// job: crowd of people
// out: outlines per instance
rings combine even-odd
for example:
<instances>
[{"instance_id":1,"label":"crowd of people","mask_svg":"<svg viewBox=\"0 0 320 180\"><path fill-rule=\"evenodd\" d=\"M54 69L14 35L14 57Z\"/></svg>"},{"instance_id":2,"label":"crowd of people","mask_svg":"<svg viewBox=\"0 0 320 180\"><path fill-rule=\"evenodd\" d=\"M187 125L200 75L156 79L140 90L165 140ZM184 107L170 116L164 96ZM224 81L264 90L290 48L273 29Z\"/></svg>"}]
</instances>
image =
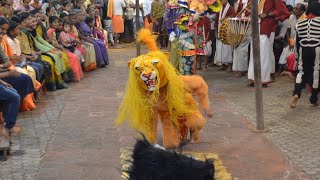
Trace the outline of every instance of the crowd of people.
<instances>
[{"instance_id":1,"label":"crowd of people","mask_svg":"<svg viewBox=\"0 0 320 180\"><path fill-rule=\"evenodd\" d=\"M122 48L121 42L128 41L136 39L137 23L136 8L139 8L139 26L147 28L158 35L158 45L164 50L170 50L173 41L169 42L171 33L176 32L177 26L172 22L166 22L175 18L170 17L170 1L158 0L139 0L140 4L136 5L134 0L68 0L64 1L56 0L2 0L0 10L0 89L0 100L3 104L2 109L4 119L10 132L20 132L21 128L16 123L17 111L34 110L39 90L44 89L51 91L67 88L69 82L74 81L79 82L83 77L83 72L92 71L96 69L105 67L109 64L108 53L108 48ZM296 60L299 56L299 50L294 50L301 47L296 38L296 25L300 19L311 19L319 16L319 2L313 0L308 3L291 0L261 0L259 4L260 42L262 81L263 87L267 87L269 83L275 80L275 74L290 71L290 75L294 76L297 71ZM197 31L198 37L203 37L198 42L197 56L198 70L202 66L201 61L205 60L205 70L210 66L219 66L218 71L226 70L230 72L235 72L238 78L248 74L249 86L254 86L253 59L251 41L251 36L246 37L238 46L231 46L220 41L219 32L223 20L237 15L243 17L250 17L250 0L221 0L222 8L220 12L207 11L200 19ZM180 49L185 50L185 56L191 53L193 45L186 39L193 34L186 32L180 38ZM301 85L296 85L294 98L291 104L293 108L301 94ZM313 76L311 75L301 80L312 85ZM315 97L319 94L318 88L310 88ZM206 52L205 46L211 45L210 53ZM167 24L171 24L174 29L168 30ZM188 64L190 59L181 59ZM186 72L193 72L188 68ZM316 103L317 99L311 102Z\"/></svg>"},{"instance_id":2,"label":"crowd of people","mask_svg":"<svg viewBox=\"0 0 320 180\"><path fill-rule=\"evenodd\" d=\"M310 103L314 105L318 105L319 83L319 63L317 47L319 46L320 31L319 27L320 5L319 1L310 0L309 2L299 1L264 0L259 2L258 7L259 17L261 74L262 86L266 88L271 83L275 81L276 75L287 75L291 78L297 80L294 86L293 97L289 105L294 108L300 97L303 88L308 86L308 92L311 94L310 99ZM235 73L237 77L248 75L248 86L255 87L252 42L250 36L244 38L241 43L235 46L231 46L222 42L219 36L222 20L225 18L235 17L250 18L250 7L247 2L238 0L232 2L222 1L223 8L221 12L216 15L216 26L211 26L215 33L211 33L212 41L212 50L211 57L208 57L210 65L219 65L218 71L224 70ZM215 17L209 17L212 22Z\"/></svg>"},{"instance_id":3,"label":"crowd of people","mask_svg":"<svg viewBox=\"0 0 320 180\"><path fill-rule=\"evenodd\" d=\"M108 36L102 25L101 12L100 5L91 2L84 6L84 1L64 1L58 2L50 0L45 2L25 0L22 1L2 0L0 10L0 75L0 98L2 115L5 123L5 127L12 133L20 133L21 127L16 124L17 113L20 111L28 111L34 109L39 98L39 90L48 91L53 91L68 88L68 82L79 82L83 77L84 72L92 71L98 68L103 68L107 67L109 63L108 54Z\"/></svg>"}]
</instances>

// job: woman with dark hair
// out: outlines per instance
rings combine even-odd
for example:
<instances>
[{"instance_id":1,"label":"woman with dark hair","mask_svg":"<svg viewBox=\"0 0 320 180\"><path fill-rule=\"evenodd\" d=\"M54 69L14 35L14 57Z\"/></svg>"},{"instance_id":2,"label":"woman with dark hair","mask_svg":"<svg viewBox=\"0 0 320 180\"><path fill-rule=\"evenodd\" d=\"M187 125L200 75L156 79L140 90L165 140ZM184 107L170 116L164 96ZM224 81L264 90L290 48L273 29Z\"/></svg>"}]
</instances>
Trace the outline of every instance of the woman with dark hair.
<instances>
[{"instance_id":1,"label":"woman with dark hair","mask_svg":"<svg viewBox=\"0 0 320 180\"><path fill-rule=\"evenodd\" d=\"M56 48L61 50L61 51L62 56L64 56L67 58L63 58L65 63L66 67L71 66L74 76L74 77L72 80L79 82L78 81L83 78L83 73L81 68L80 61L76 55L67 49L62 46L58 41L59 33L61 32L62 28L62 26L60 30L59 26L62 20L55 16L51 16L49 19L50 28L47 31L47 36L49 40L50 43ZM66 62L66 59L68 59L68 62ZM69 63L69 65L66 64Z\"/></svg>"},{"instance_id":2,"label":"woman with dark hair","mask_svg":"<svg viewBox=\"0 0 320 180\"><path fill-rule=\"evenodd\" d=\"M45 13L47 16L48 17L54 16L56 13L55 9L52 7L50 6L46 8L46 12Z\"/></svg>"},{"instance_id":3,"label":"woman with dark hair","mask_svg":"<svg viewBox=\"0 0 320 180\"><path fill-rule=\"evenodd\" d=\"M22 53L19 40L16 39L17 35L18 37L20 33L20 27L18 23L11 20L9 28L7 32L7 39L11 49L14 55L21 56L23 59L23 61L14 63L18 72L28 75L31 77L35 85L36 90L37 90L36 86L38 85L41 80L43 73L43 66L35 62L31 61L29 57L23 54ZM26 61L28 57L29 61Z\"/></svg>"},{"instance_id":4,"label":"woman with dark hair","mask_svg":"<svg viewBox=\"0 0 320 180\"><path fill-rule=\"evenodd\" d=\"M72 2L68 0L67 0L65 1L64 1L62 5L62 9L63 9L59 16L62 20L63 19L67 17L71 11L73 6Z\"/></svg>"},{"instance_id":5,"label":"woman with dark hair","mask_svg":"<svg viewBox=\"0 0 320 180\"><path fill-rule=\"evenodd\" d=\"M62 75L66 74L64 78L65 80L68 76L65 65L61 59L60 53L49 43L45 40L38 33L36 30L37 26L37 20L28 13L23 13L20 15L21 21L21 25L20 23L21 31L20 35L18 38L21 43L22 47L22 52L25 54L36 54L40 55L41 59L42 60L50 64L51 76L48 78L46 78L46 89L50 91L54 91L58 89L63 89L68 87L66 83L62 80Z\"/></svg>"},{"instance_id":6,"label":"woman with dark hair","mask_svg":"<svg viewBox=\"0 0 320 180\"><path fill-rule=\"evenodd\" d=\"M15 89L16 89L22 100L21 103L23 108L20 110L29 110L34 104L32 96L33 92L35 91L34 86L32 79L28 76L24 74L20 74L19 76L13 77L8 77L1 79L4 81L8 83ZM21 61L23 59L13 54L12 49L11 49L6 37L7 31L9 28L9 21L5 18L4 17L0 17L0 28L2 32L3 37L1 42L0 43L1 48L4 52L11 62ZM5 67L6 69L13 68L14 68L9 61L8 61L1 63L2 68Z\"/></svg>"},{"instance_id":7,"label":"woman with dark hair","mask_svg":"<svg viewBox=\"0 0 320 180\"><path fill-rule=\"evenodd\" d=\"M80 51L84 55L85 61L83 65L85 71L91 71L96 69L96 56L95 52L94 45L84 41L80 41L79 34L79 32L75 25L76 25L77 21L77 15L75 12L71 12L68 16L68 21L70 22L71 26L70 35L77 43L76 49Z\"/></svg>"},{"instance_id":8,"label":"woman with dark hair","mask_svg":"<svg viewBox=\"0 0 320 180\"><path fill-rule=\"evenodd\" d=\"M105 67L109 64L108 55L106 47L106 44L102 41L93 37L93 33L89 26L85 23L85 12L81 12L77 13L78 17L78 21L76 25L76 26L79 31L79 37L85 41L90 43L94 45L94 47L96 55L96 62L99 67Z\"/></svg>"},{"instance_id":9,"label":"woman with dark hair","mask_svg":"<svg viewBox=\"0 0 320 180\"><path fill-rule=\"evenodd\" d=\"M296 26L297 31L296 44L298 55L298 73L296 78L295 89L294 87L293 97L290 104L291 108L294 108L300 97L303 86L307 83L308 85L312 86L311 92L310 103L314 105L318 105L318 99L320 78L319 74L320 56L320 3L313 0L309 5L306 13L307 19L299 21Z\"/></svg>"},{"instance_id":10,"label":"woman with dark hair","mask_svg":"<svg viewBox=\"0 0 320 180\"><path fill-rule=\"evenodd\" d=\"M43 60L41 55L35 52L30 46L29 41L26 36L22 31L21 33L21 20L19 16L13 16L12 21L13 21L17 22L20 26L20 30L19 33L16 38L19 42L20 44L21 52L31 64L31 66L35 63L40 64L43 68L43 75L41 76L42 73L40 71L40 75L38 75L42 78L37 80L43 84L43 81L46 80L49 82L52 76L51 74L52 72L50 63L47 62ZM10 34L10 32L7 33ZM33 10L36 11L38 10Z\"/></svg>"},{"instance_id":11,"label":"woman with dark hair","mask_svg":"<svg viewBox=\"0 0 320 180\"><path fill-rule=\"evenodd\" d=\"M46 19L43 23L42 20L44 15L38 10L32 10L34 11L30 11L30 14L36 18L37 20L37 29L36 27L37 34L39 34L43 39L47 39L46 32L46 26L49 27L49 25L48 20L46 23Z\"/></svg>"},{"instance_id":12,"label":"woman with dark hair","mask_svg":"<svg viewBox=\"0 0 320 180\"><path fill-rule=\"evenodd\" d=\"M55 15L57 16L60 9L62 7L59 5L57 0L46 0L48 1L43 1L43 5L42 5L41 9L43 13L43 14L47 14L48 7L50 7L50 11L51 10L53 14L51 15Z\"/></svg>"},{"instance_id":13,"label":"woman with dark hair","mask_svg":"<svg viewBox=\"0 0 320 180\"><path fill-rule=\"evenodd\" d=\"M13 7L13 1L11 0L5 0L7 1L2 1L0 4L1 4L0 9L0 15L1 15L9 19L11 19L14 13L15 9Z\"/></svg>"}]
</instances>

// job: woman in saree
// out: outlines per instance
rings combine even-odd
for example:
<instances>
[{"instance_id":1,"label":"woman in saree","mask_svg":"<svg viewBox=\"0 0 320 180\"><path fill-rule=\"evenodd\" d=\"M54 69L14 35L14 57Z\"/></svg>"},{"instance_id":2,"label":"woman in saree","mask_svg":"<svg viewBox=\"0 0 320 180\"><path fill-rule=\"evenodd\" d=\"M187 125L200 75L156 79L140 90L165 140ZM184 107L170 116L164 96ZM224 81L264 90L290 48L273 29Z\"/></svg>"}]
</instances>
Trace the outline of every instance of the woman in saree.
<instances>
[{"instance_id":1,"label":"woman in saree","mask_svg":"<svg viewBox=\"0 0 320 180\"><path fill-rule=\"evenodd\" d=\"M80 81L83 76L82 67L81 69L80 61L77 56L77 55L69 51L62 46L64 45L59 44L57 40L57 37L56 32L58 27L61 22L59 18L56 16L51 16L49 19L50 28L48 29L47 34L49 41L54 47L62 50L62 54L67 54L70 64L74 74L74 80L76 81Z\"/></svg>"},{"instance_id":2,"label":"woman in saree","mask_svg":"<svg viewBox=\"0 0 320 180\"><path fill-rule=\"evenodd\" d=\"M14 77L13 76L4 78L2 80L9 84L17 91L20 96L21 100L20 110L23 111L28 110L36 108L35 107L33 100L33 94L35 90L34 85L31 78L28 75L22 74L19 75ZM21 58L13 54L12 50L11 49L5 36L3 38L3 33L4 35L7 33L7 29L9 28L8 20L4 17L0 17L0 27L1 31L0 40L0 47L3 51L6 57L7 55L10 61L17 61L21 60ZM3 62L0 64L1 68L1 72L3 70L15 69L13 65L12 67L9 61L7 62Z\"/></svg>"},{"instance_id":3,"label":"woman in saree","mask_svg":"<svg viewBox=\"0 0 320 180\"><path fill-rule=\"evenodd\" d=\"M7 39L10 48L11 48L13 55L17 56L18 57L22 57L22 61L12 61L12 65L13 63L15 65L15 69L19 72L27 75L31 78L34 84L35 91L38 91L41 86L41 85L37 79L38 79L37 76L40 76L40 71L39 74L37 74L35 69L40 70L37 68L41 66L40 65L37 67L30 66L29 62L26 61L27 56L23 55L22 54L20 46L20 42L16 38L20 33L20 28L18 23L14 22L10 22L9 28L7 31L6 39Z\"/></svg>"},{"instance_id":4,"label":"woman in saree","mask_svg":"<svg viewBox=\"0 0 320 180\"><path fill-rule=\"evenodd\" d=\"M40 13L42 12L38 10L33 10L31 11L30 12L30 13L33 17L37 19L37 29L36 27L37 34L39 34L42 38L46 40L47 38L46 33L46 28L47 30L46 26L45 28L46 22L43 22L46 21L46 20L43 21L43 16L44 18L45 16L47 20L47 18L46 15Z\"/></svg>"},{"instance_id":5,"label":"woman in saree","mask_svg":"<svg viewBox=\"0 0 320 180\"><path fill-rule=\"evenodd\" d=\"M46 89L49 91L54 91L58 89L63 89L68 87L66 83L63 80L58 69L55 65L55 63L54 56L50 55L51 48L46 47L36 40L33 35L31 35L30 31L32 30L29 26L32 22L32 18L29 13L24 13L20 14L20 26L21 30L20 34L17 38L21 43L20 45L22 53L26 55L33 56L38 56L39 58L37 62L43 62L43 66L45 67L44 74L46 80L45 83ZM37 37L40 36L36 34L37 39L43 40L43 43L46 43L44 39ZM59 58L57 54L57 58ZM43 52L48 52L46 53Z\"/></svg>"},{"instance_id":6,"label":"woman in saree","mask_svg":"<svg viewBox=\"0 0 320 180\"><path fill-rule=\"evenodd\" d=\"M86 24L91 28L95 39L96 38L97 38L101 40L105 43L107 48L108 48L108 33L105 29L104 31L101 20L101 15L99 9L94 7L95 8L88 7L86 11L88 14L88 15L85 20ZM92 20L90 19L91 17L92 19Z\"/></svg>"},{"instance_id":7,"label":"woman in saree","mask_svg":"<svg viewBox=\"0 0 320 180\"><path fill-rule=\"evenodd\" d=\"M82 12L77 13L78 21L76 25L80 33L79 34L80 39L82 39L87 42L94 45L94 47L96 55L96 61L98 66L100 67L104 67L108 65L109 64L108 59L108 55L106 47L106 44L102 41L98 39L94 39L93 36L93 34L91 28L84 22L85 18L85 12L81 11Z\"/></svg>"},{"instance_id":8,"label":"woman in saree","mask_svg":"<svg viewBox=\"0 0 320 180\"><path fill-rule=\"evenodd\" d=\"M77 42L77 44L76 49L83 53L84 59L85 57L84 69L86 72L95 70L96 68L96 58L94 46L88 42L80 41L79 36L79 34L77 28L76 29L75 25L77 22L76 12L71 12L68 16L69 22L71 23L71 27L70 36L74 38Z\"/></svg>"},{"instance_id":9,"label":"woman in saree","mask_svg":"<svg viewBox=\"0 0 320 180\"><path fill-rule=\"evenodd\" d=\"M22 30L28 37L29 38L29 42L33 43L35 48L40 51L44 54L48 56L53 58L55 67L57 68L58 72L58 74L62 76L62 77L65 82L69 82L73 80L74 78L74 74L69 61L68 56L67 54L61 51L56 48L51 44L45 40L39 35L38 35L36 30L38 26L37 23L37 18L31 16L31 23L29 24L29 28L27 29Z\"/></svg>"}]
</instances>

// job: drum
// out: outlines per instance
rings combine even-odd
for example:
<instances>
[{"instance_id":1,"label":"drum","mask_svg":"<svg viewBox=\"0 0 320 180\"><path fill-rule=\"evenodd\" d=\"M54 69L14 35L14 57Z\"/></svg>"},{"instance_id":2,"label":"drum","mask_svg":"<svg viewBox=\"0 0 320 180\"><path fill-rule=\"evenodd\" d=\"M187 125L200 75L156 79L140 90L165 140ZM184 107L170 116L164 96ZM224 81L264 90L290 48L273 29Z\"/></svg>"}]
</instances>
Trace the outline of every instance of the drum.
<instances>
[{"instance_id":1,"label":"drum","mask_svg":"<svg viewBox=\"0 0 320 180\"><path fill-rule=\"evenodd\" d=\"M251 20L248 18L228 18L223 20L219 31L219 37L221 41L225 44L230 45L234 45L232 46L238 45L241 43L245 36L251 35L252 31L251 26Z\"/></svg>"}]
</instances>

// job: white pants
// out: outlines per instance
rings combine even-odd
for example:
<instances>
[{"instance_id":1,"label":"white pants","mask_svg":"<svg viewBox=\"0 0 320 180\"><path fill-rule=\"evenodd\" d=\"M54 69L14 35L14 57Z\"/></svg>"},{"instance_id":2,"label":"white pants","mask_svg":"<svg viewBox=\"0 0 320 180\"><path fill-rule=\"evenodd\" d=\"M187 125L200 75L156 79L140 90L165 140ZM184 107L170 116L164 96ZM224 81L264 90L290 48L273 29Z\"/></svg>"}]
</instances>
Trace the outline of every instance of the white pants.
<instances>
[{"instance_id":1,"label":"white pants","mask_svg":"<svg viewBox=\"0 0 320 180\"><path fill-rule=\"evenodd\" d=\"M227 64L232 63L232 48L233 50L232 46L224 44L219 40L216 40L216 51L215 60L216 64Z\"/></svg>"},{"instance_id":2,"label":"white pants","mask_svg":"<svg viewBox=\"0 0 320 180\"><path fill-rule=\"evenodd\" d=\"M251 37L247 37L238 47L234 49L233 54L233 68L232 66L233 71L241 71L239 72L247 71L248 69L248 49L250 42Z\"/></svg>"},{"instance_id":3,"label":"white pants","mask_svg":"<svg viewBox=\"0 0 320 180\"><path fill-rule=\"evenodd\" d=\"M270 61L270 47L269 42L270 44L269 37L268 39L267 35L260 35L260 53L261 71L261 79L263 83L266 83L270 82L271 64L272 64ZM250 59L248 71L248 79L250 80L254 80L254 69L253 54L253 50L252 45L251 43L250 58Z\"/></svg>"},{"instance_id":4,"label":"white pants","mask_svg":"<svg viewBox=\"0 0 320 180\"><path fill-rule=\"evenodd\" d=\"M216 39L216 50L214 58L214 63L218 65L221 65L220 61L221 62L222 53L221 48L222 50L222 42L220 40Z\"/></svg>"},{"instance_id":5,"label":"white pants","mask_svg":"<svg viewBox=\"0 0 320 180\"><path fill-rule=\"evenodd\" d=\"M273 49L275 34L273 31L270 35L269 40L269 44L270 48L269 51L270 55L271 69L271 73L275 73L275 57Z\"/></svg>"},{"instance_id":6,"label":"white pants","mask_svg":"<svg viewBox=\"0 0 320 180\"><path fill-rule=\"evenodd\" d=\"M281 54L279 59L279 63L277 63L283 65L286 64L286 60L290 51L289 48L289 46L286 47L285 46Z\"/></svg>"}]
</instances>

